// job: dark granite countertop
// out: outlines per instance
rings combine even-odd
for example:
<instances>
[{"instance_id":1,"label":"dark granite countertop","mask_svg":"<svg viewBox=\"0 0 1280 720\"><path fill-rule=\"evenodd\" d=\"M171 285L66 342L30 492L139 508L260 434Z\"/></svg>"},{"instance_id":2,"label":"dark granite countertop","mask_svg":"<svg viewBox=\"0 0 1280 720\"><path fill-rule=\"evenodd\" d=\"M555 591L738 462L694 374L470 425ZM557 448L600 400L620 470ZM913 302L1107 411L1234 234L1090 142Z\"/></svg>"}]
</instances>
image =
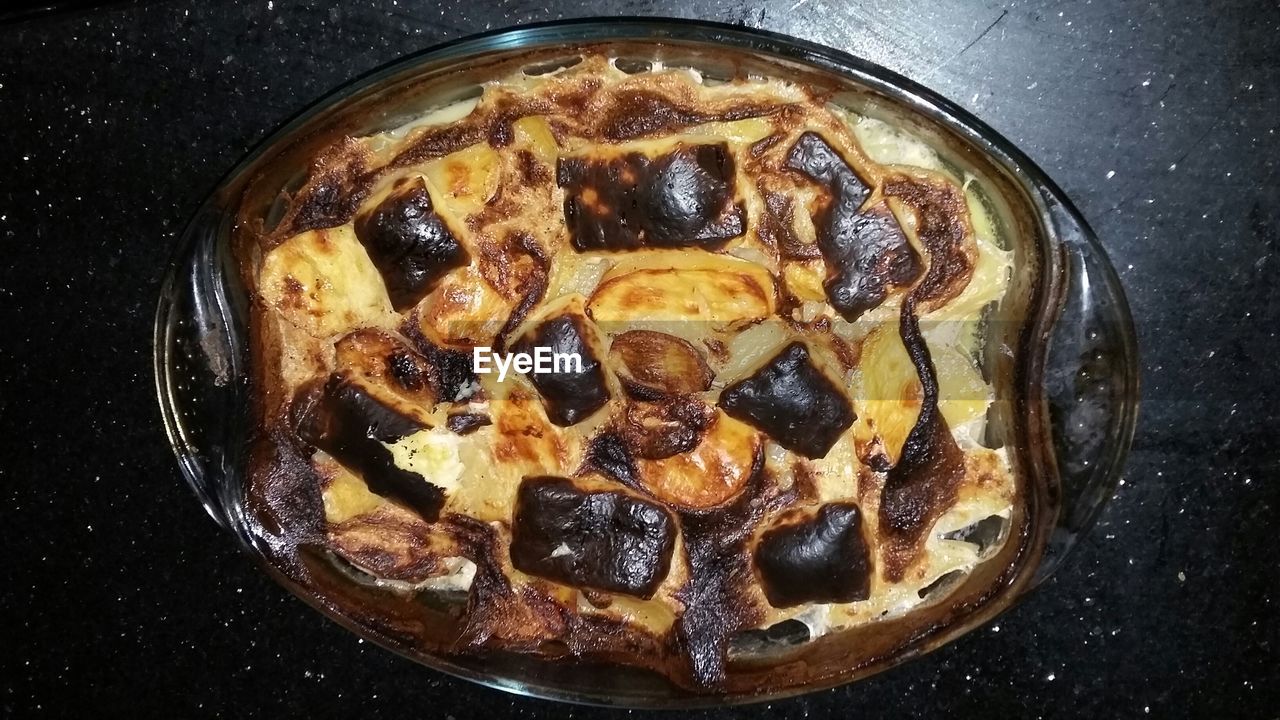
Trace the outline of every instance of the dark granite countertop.
<instances>
[{"instance_id":1,"label":"dark granite countertop","mask_svg":"<svg viewBox=\"0 0 1280 720\"><path fill-rule=\"evenodd\" d=\"M160 281L181 226L224 172L267 131L329 88L398 56L476 30L569 15L537 3L366 1L327 5L277 0L230 5L179 0L71 11L0 24L0 321L0 500L0 617L0 717L599 717L623 714L517 698L430 672L360 640L309 609L269 579L208 518L184 485L162 432L151 378L151 323ZM964 105L1022 147L1060 183L1098 230L1128 288L1143 347L1144 408L1124 482L1094 531L1051 582L991 625L925 658L861 684L773 704L694 715L709 717L1280 717L1280 566L1275 549L1280 476L1280 282L1280 12L1274 2L1047 2L785 0L765 3L606 0L593 13L688 15L777 30L854 52L924 83Z\"/></svg>"}]
</instances>

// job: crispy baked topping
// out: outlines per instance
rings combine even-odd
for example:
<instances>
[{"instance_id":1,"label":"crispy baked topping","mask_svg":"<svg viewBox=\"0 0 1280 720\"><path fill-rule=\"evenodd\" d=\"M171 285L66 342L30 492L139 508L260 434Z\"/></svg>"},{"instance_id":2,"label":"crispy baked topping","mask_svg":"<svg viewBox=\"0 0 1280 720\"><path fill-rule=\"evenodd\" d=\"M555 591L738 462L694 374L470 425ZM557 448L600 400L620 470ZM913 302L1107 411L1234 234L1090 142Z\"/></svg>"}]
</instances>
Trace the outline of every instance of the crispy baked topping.
<instances>
[{"instance_id":1,"label":"crispy baked topping","mask_svg":"<svg viewBox=\"0 0 1280 720\"><path fill-rule=\"evenodd\" d=\"M249 493L297 583L314 582L321 545L366 589L359 602L333 589L333 604L432 653L516 652L642 665L694 690L740 688L764 660L739 665L728 653L735 636L803 620L806 637L887 621L948 598L954 580L1002 552L1020 501L1004 454L979 444L992 393L976 360L980 312L1006 292L1009 259L967 177L954 177L929 148L892 128L833 109L825 93L776 81L740 78L715 86L674 67L627 74L591 53L560 69L485 84L482 95L371 138L343 138L318 156L304 186L283 199L280 222L260 230L243 254L252 290L257 408ZM502 379L472 367L479 350L578 357L548 372L519 370ZM444 604L457 626L440 631L441 615L423 614ZM994 517L999 533L965 531Z\"/></svg>"}]
</instances>

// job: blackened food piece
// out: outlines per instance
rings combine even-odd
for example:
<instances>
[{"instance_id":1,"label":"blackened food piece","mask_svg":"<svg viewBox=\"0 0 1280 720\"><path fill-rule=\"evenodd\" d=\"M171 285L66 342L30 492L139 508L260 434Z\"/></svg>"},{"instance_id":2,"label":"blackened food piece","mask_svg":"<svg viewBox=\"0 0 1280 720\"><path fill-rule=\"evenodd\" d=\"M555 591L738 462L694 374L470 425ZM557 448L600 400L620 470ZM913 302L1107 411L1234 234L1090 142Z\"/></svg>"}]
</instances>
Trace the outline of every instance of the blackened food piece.
<instances>
[{"instance_id":1,"label":"blackened food piece","mask_svg":"<svg viewBox=\"0 0 1280 720\"><path fill-rule=\"evenodd\" d=\"M921 334L915 311L915 294L909 295L901 310L899 328L900 336L916 370L922 387L921 411L905 441L898 461L887 473L881 495L878 517L885 577L892 581L901 580L910 564L918 555L926 534L945 509L954 503L959 485L965 477L965 458L938 406L939 394L937 378L927 344Z\"/></svg>"},{"instance_id":2,"label":"blackened food piece","mask_svg":"<svg viewBox=\"0 0 1280 720\"><path fill-rule=\"evenodd\" d=\"M594 437L589 443L583 465L589 469L593 469L627 486L638 489L644 486L640 482L635 458L626 441L619 433L603 432Z\"/></svg>"},{"instance_id":3,"label":"blackened food piece","mask_svg":"<svg viewBox=\"0 0 1280 720\"><path fill-rule=\"evenodd\" d=\"M445 499L443 490L419 475L396 466L391 451L382 443L393 443L426 427L417 421L398 412L379 401L364 388L340 374L333 374L321 392L304 407L298 425L300 439L326 452L361 477L372 492L404 504L429 520L436 519Z\"/></svg>"},{"instance_id":4,"label":"blackened food piece","mask_svg":"<svg viewBox=\"0 0 1280 720\"><path fill-rule=\"evenodd\" d=\"M416 305L448 271L469 264L469 255L435 211L423 179L419 178L398 185L386 199L370 212L357 218L354 225L356 235L381 275L394 308L399 312Z\"/></svg>"},{"instance_id":5,"label":"blackened food piece","mask_svg":"<svg viewBox=\"0 0 1280 720\"><path fill-rule=\"evenodd\" d=\"M783 447L810 458L823 457L856 417L848 400L833 383L814 366L805 345L794 341L754 374L724 389L718 404L728 415L753 425L768 434Z\"/></svg>"},{"instance_id":6,"label":"blackened food piece","mask_svg":"<svg viewBox=\"0 0 1280 720\"><path fill-rule=\"evenodd\" d=\"M574 247L579 250L634 250L645 246L675 248L695 246L714 249L745 232L745 209L734 201L734 162L724 144L683 145L665 155L653 159L641 153L628 153L615 158L595 159L587 157L563 158L558 164L557 183L566 189L565 217Z\"/></svg>"},{"instance_id":7,"label":"blackened food piece","mask_svg":"<svg viewBox=\"0 0 1280 720\"><path fill-rule=\"evenodd\" d=\"M448 415L446 419L446 427L451 431L459 435L468 435L485 426L492 425L492 420L487 414L479 413L462 412Z\"/></svg>"},{"instance_id":8,"label":"blackened food piece","mask_svg":"<svg viewBox=\"0 0 1280 720\"><path fill-rule=\"evenodd\" d=\"M770 604L779 608L791 607L809 602L841 603L865 600L870 596L871 557L861 529L862 523L859 507L851 503L834 503L823 506L813 518L803 522L772 528L762 535L755 552L755 563L761 577L763 590Z\"/></svg>"},{"instance_id":9,"label":"blackened food piece","mask_svg":"<svg viewBox=\"0 0 1280 720\"><path fill-rule=\"evenodd\" d=\"M644 598L650 598L667 573L675 541L675 525L669 513L659 505L618 491L587 491L576 488L570 480L554 477L531 477L524 480L519 489L512 527L511 559L514 567L524 572L576 587L621 593Z\"/></svg>"},{"instance_id":10,"label":"blackened food piece","mask_svg":"<svg viewBox=\"0 0 1280 720\"><path fill-rule=\"evenodd\" d=\"M554 423L561 426L571 426L599 410L609 399L603 367L587 341L581 318L570 315L563 315L543 322L523 337L516 347L516 352L534 354L535 348L546 347L554 354L577 355L581 360L581 369L571 366L547 373L529 373L528 378L542 396L548 417Z\"/></svg>"},{"instance_id":11,"label":"blackened food piece","mask_svg":"<svg viewBox=\"0 0 1280 720\"><path fill-rule=\"evenodd\" d=\"M818 247L829 268L824 288L830 304L848 320L852 321L884 301L890 286L907 286L924 271L921 261L887 205L880 203L862 213L859 209L870 194L870 189L838 153L816 133L806 131L789 151L787 167L800 172L827 189L831 197L814 218Z\"/></svg>"},{"instance_id":12,"label":"blackened food piece","mask_svg":"<svg viewBox=\"0 0 1280 720\"><path fill-rule=\"evenodd\" d=\"M465 352L441 347L428 343L424 350L436 373L439 387L438 396L441 401L455 402L461 400L464 388L478 386L471 355Z\"/></svg>"}]
</instances>

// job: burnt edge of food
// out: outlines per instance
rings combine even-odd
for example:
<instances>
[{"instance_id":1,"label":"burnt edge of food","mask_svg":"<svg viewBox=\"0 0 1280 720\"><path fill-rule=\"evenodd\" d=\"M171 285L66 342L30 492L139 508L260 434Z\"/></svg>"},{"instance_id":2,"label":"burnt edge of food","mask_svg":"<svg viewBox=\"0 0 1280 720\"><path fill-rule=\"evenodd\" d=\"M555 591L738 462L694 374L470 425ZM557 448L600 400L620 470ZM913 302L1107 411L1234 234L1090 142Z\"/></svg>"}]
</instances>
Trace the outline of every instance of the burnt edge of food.
<instances>
[{"instance_id":1,"label":"burnt edge of food","mask_svg":"<svg viewBox=\"0 0 1280 720\"><path fill-rule=\"evenodd\" d=\"M453 348L440 346L431 341L420 329L416 310L409 314L401 325L400 331L418 353L427 360L432 373L431 379L437 389L437 397L440 402L458 402L465 399L463 389L479 387L479 381L474 371L473 360L470 353Z\"/></svg>"},{"instance_id":2,"label":"burnt edge of food","mask_svg":"<svg viewBox=\"0 0 1280 720\"><path fill-rule=\"evenodd\" d=\"M722 685L726 679L727 652L730 638L739 631L758 624L763 617L763 609L751 603L746 589L755 583L747 543L773 497L776 487L764 470L764 452L757 449L751 473L743 492L724 506L702 510L678 510L689 575L687 582L677 593L677 598L686 608L675 624L677 640L686 652L693 681L699 687L712 688Z\"/></svg>"},{"instance_id":3,"label":"burnt edge of food","mask_svg":"<svg viewBox=\"0 0 1280 720\"><path fill-rule=\"evenodd\" d=\"M753 555L765 596L773 607L786 608L812 602L825 603L844 603L865 600L869 597L873 567L869 545L863 534L861 509L853 502L825 504L811 517L794 522L784 522L769 528L761 536Z\"/></svg>"},{"instance_id":4,"label":"burnt edge of food","mask_svg":"<svg viewBox=\"0 0 1280 720\"><path fill-rule=\"evenodd\" d=\"M814 260L822 257L818 244L801 242L794 229L795 200L787 194L767 189L762 183L758 183L758 190L764 201L757 232L765 244L777 248L782 258L793 260Z\"/></svg>"},{"instance_id":5,"label":"burnt edge of food","mask_svg":"<svg viewBox=\"0 0 1280 720\"><path fill-rule=\"evenodd\" d=\"M696 395L682 395L673 397L666 397L654 402L631 401L627 403L621 417L616 424L617 431L623 439L627 448L633 456L649 460L659 460L692 450L700 444L715 417L713 408Z\"/></svg>"},{"instance_id":6,"label":"burnt edge of food","mask_svg":"<svg viewBox=\"0 0 1280 720\"><path fill-rule=\"evenodd\" d=\"M432 548L432 525L400 515L379 512L351 519L329 528L329 545L333 553L350 564L359 572L370 573L372 577L411 583L417 583L439 575L443 567L443 560ZM358 541L360 534L371 529L383 535L394 534L406 539L394 549L400 552L389 551L384 544L373 548L362 546Z\"/></svg>"},{"instance_id":7,"label":"burnt edge of food","mask_svg":"<svg viewBox=\"0 0 1280 720\"><path fill-rule=\"evenodd\" d=\"M784 166L823 186L827 195L814 217L817 245L829 269L823 288L831 305L850 323L882 303L891 287L907 287L922 274L924 266L887 204L880 204L863 211L862 206L872 194L872 188L837 151L816 132L802 133L788 153Z\"/></svg>"},{"instance_id":8,"label":"burnt edge of food","mask_svg":"<svg viewBox=\"0 0 1280 720\"><path fill-rule=\"evenodd\" d=\"M415 402L431 404L444 397L439 368L429 359L407 344L403 340L379 328L359 328L347 334L334 344L335 358L335 369L388 389L398 396L408 398Z\"/></svg>"},{"instance_id":9,"label":"burnt edge of food","mask_svg":"<svg viewBox=\"0 0 1280 720\"><path fill-rule=\"evenodd\" d=\"M922 401L919 415L905 441L897 463L887 472L882 490L878 517L884 574L889 581L900 581L919 552L927 532L945 508L951 505L965 473L965 459L938 407L938 388L936 372L916 317L914 297L909 296L902 306L900 317L900 335L918 375L922 388Z\"/></svg>"},{"instance_id":10,"label":"burnt edge of food","mask_svg":"<svg viewBox=\"0 0 1280 720\"><path fill-rule=\"evenodd\" d=\"M272 540L267 552L285 571L297 576L305 576L305 571L298 559L298 548L323 545L326 541L328 524L325 515L320 477L311 460L311 455L286 417L278 417L251 444L249 451L250 478L245 488L244 500L258 535Z\"/></svg>"},{"instance_id":11,"label":"burnt edge of food","mask_svg":"<svg viewBox=\"0 0 1280 720\"><path fill-rule=\"evenodd\" d=\"M508 239L508 246L530 258L534 265L534 270L526 281L524 290L519 300L498 332L494 345L494 352L499 353L505 352L509 337L524 321L530 312L543 298L548 287L550 268L550 259L546 252L533 236L526 232L518 232Z\"/></svg>"},{"instance_id":12,"label":"burnt edge of food","mask_svg":"<svg viewBox=\"0 0 1280 720\"><path fill-rule=\"evenodd\" d=\"M743 102L718 112L708 112L675 101L657 92L645 89L629 89L616 93L599 127L599 135L608 141L617 142L673 133L686 128L712 122L727 122L775 115L787 112L788 104Z\"/></svg>"},{"instance_id":13,"label":"burnt edge of food","mask_svg":"<svg viewBox=\"0 0 1280 720\"><path fill-rule=\"evenodd\" d=\"M485 413L461 412L447 415L445 424L448 429L456 434L465 436L475 432L481 428L492 424L492 419Z\"/></svg>"},{"instance_id":14,"label":"burnt edge of food","mask_svg":"<svg viewBox=\"0 0 1280 720\"><path fill-rule=\"evenodd\" d=\"M917 213L916 236L929 255L929 268L910 293L927 310L936 308L952 299L961 292L972 276L976 260L974 251L966 241L971 232L967 203L961 190L953 185L927 181L902 174L895 174L887 177L883 185L883 195L899 200Z\"/></svg>"},{"instance_id":15,"label":"burnt edge of food","mask_svg":"<svg viewBox=\"0 0 1280 720\"><path fill-rule=\"evenodd\" d=\"M622 435L616 431L606 430L595 435L588 443L583 462L582 472L595 471L628 487L643 492L648 492L640 478L636 460Z\"/></svg>"},{"instance_id":16,"label":"burnt edge of food","mask_svg":"<svg viewBox=\"0 0 1280 720\"><path fill-rule=\"evenodd\" d=\"M671 515L661 504L617 490L582 490L567 478L549 476L524 477L519 487L512 523L511 560L517 570L568 585L624 594L649 599L668 573L677 530Z\"/></svg>"},{"instance_id":17,"label":"burnt edge of food","mask_svg":"<svg viewBox=\"0 0 1280 720\"><path fill-rule=\"evenodd\" d=\"M746 231L746 208L736 200L734 160L725 143L683 144L664 154L653 157L636 151L608 157L582 156L560 157L557 167L557 184L565 189L564 218L573 247L578 250L634 250L646 247L673 248L699 247L713 251Z\"/></svg>"}]
</instances>

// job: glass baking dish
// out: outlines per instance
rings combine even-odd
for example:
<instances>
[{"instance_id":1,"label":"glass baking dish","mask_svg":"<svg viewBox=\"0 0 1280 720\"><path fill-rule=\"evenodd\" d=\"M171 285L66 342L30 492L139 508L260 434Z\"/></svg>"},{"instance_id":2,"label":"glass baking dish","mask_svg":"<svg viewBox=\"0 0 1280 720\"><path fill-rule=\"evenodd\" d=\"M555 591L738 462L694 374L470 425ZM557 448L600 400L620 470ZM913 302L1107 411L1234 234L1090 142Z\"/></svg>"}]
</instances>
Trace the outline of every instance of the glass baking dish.
<instances>
[{"instance_id":1,"label":"glass baking dish","mask_svg":"<svg viewBox=\"0 0 1280 720\"><path fill-rule=\"evenodd\" d=\"M561 700L641 707L682 707L773 699L851 682L933 649L988 621L1050 575L1091 524L1117 483L1134 430L1138 404L1138 358L1132 322L1117 275L1085 221L1053 182L1012 144L956 105L901 76L848 54L785 36L724 25L679 20L611 18L520 27L463 39L399 60L334 92L270 135L227 176L187 226L160 298L155 329L155 381L166 428L184 477L211 516L290 591L361 636L433 668L502 689ZM336 137L376 133L401 125L424 112L476 94L479 84L522 66L536 72L570 60L586 47L604 51L641 70L652 61L695 68L711 81L759 74L830 89L835 104L906 129L929 144L950 167L973 176L1016 263L1010 292L986 319L984 368L997 394L989 418L988 439L1007 446L1025 511L1012 521L1017 535L941 602L913 610L916 629L903 640L886 621L771 650L767 658L732 663L725 689L710 695L680 688L656 674L587 660L551 660L505 652L452 654L444 641L455 618L424 603L373 598L371 589L336 574L322 582L306 581L273 551L271 536L246 507L245 466L252 421L248 300L232 245L238 220L270 217L282 191L298 186L314 153ZM412 619L418 633L399 633L377 616L381 611Z\"/></svg>"}]
</instances>

